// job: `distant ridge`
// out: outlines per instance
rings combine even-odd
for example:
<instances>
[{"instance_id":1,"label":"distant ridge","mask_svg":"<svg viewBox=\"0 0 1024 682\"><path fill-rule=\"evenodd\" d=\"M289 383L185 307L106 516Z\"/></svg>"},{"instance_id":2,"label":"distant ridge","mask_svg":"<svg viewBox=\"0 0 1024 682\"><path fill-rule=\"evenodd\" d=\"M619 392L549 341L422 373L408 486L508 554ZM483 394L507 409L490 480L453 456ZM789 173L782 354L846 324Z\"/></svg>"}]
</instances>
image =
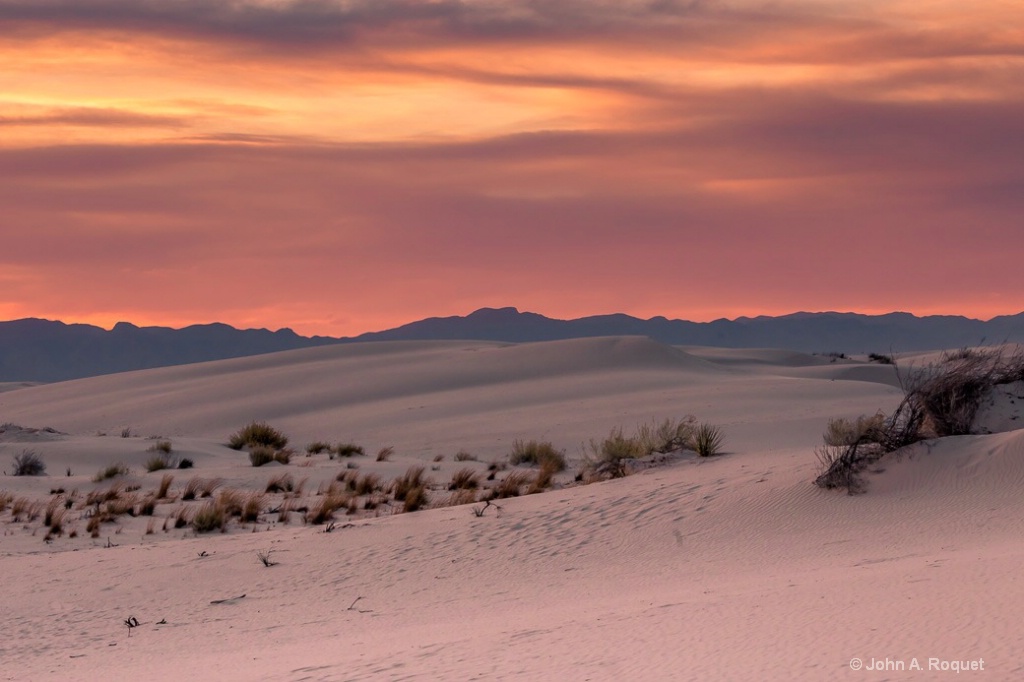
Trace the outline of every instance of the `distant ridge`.
<instances>
[{"instance_id":1,"label":"distant ridge","mask_svg":"<svg viewBox=\"0 0 1024 682\"><path fill-rule=\"evenodd\" d=\"M484 308L463 317L430 318L389 330L364 334L354 339L359 341L448 339L489 340L519 342L602 336L643 335L667 344L743 348L780 348L810 352L835 352L856 353L929 350L1008 341L1024 343L1024 313L982 321L960 316L937 316L917 317L908 313L896 312L882 315L830 312L814 313L800 312L778 317L723 319L702 323L656 317L645 320L622 314L601 315L569 320L557 320L509 307L500 309Z\"/></svg>"},{"instance_id":2,"label":"distant ridge","mask_svg":"<svg viewBox=\"0 0 1024 682\"><path fill-rule=\"evenodd\" d=\"M263 329L238 330L223 323L195 325L180 329L160 327L140 327L121 321L110 331L95 326L29 318L0 323L0 382L52 382L134 370L240 357L334 343L339 340L323 337L302 337L287 328L273 332Z\"/></svg>"},{"instance_id":3,"label":"distant ridge","mask_svg":"<svg viewBox=\"0 0 1024 682\"><path fill-rule=\"evenodd\" d=\"M302 337L287 328L272 332L265 329L239 330L224 324L193 325L182 329L139 327L122 321L109 331L94 326L33 319L0 322L0 382L51 382L119 372L224 359L338 343L396 340L481 340L524 342L605 336L646 336L665 344L747 348L781 348L807 352L882 353L953 348L984 343L1024 342L1024 313L981 321L960 316L918 316L896 312L878 316L834 312L812 313L803 312L777 317L741 318L700 323L656 317L646 320L618 313L562 321L508 307L480 309L466 316L433 317L384 331L367 333L354 338Z\"/></svg>"}]
</instances>

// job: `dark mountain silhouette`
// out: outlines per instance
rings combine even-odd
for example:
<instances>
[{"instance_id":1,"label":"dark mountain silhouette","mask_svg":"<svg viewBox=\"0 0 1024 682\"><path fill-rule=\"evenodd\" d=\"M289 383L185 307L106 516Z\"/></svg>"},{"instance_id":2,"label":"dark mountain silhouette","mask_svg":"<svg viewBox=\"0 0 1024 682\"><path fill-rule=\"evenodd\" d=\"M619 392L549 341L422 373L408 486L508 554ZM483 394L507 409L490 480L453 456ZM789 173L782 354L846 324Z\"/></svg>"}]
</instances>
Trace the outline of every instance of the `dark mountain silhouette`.
<instances>
[{"instance_id":1,"label":"dark mountain silhouette","mask_svg":"<svg viewBox=\"0 0 1024 682\"><path fill-rule=\"evenodd\" d=\"M465 317L430 318L385 331L365 334L355 340L466 339L512 341L518 342L615 335L644 335L667 344L744 348L782 348L809 352L882 353L949 348L1007 341L1024 342L1024 313L996 318L986 322L959 316L939 316L919 317L906 313L896 313L874 316L851 313L799 313L778 317L741 318L700 323L656 317L645 320L622 314L603 315L570 320L555 320L533 313L524 313L512 308L479 310Z\"/></svg>"},{"instance_id":2,"label":"dark mountain silhouette","mask_svg":"<svg viewBox=\"0 0 1024 682\"><path fill-rule=\"evenodd\" d=\"M271 332L267 330L239 330L224 324L195 325L180 329L157 327L139 327L122 321L109 331L94 326L35 319L0 322L0 382L51 382L119 372L261 354L339 342L327 337L304 338L287 329Z\"/></svg>"},{"instance_id":3,"label":"dark mountain silhouette","mask_svg":"<svg viewBox=\"0 0 1024 682\"><path fill-rule=\"evenodd\" d=\"M464 316L425 319L393 329L365 334L354 338L302 337L289 330L239 330L223 324L196 325L181 329L136 326L121 322L110 332L94 326L33 319L0 322L0 382L50 382L125 371L214 360L353 341L418 340L485 340L523 342L600 336L643 335L668 344L744 348L782 348L807 352L882 353L954 348L985 343L1024 342L1024 313L981 321L959 316L918 317L904 312L874 316L851 313L799 313L778 317L742 318L699 323L657 317L645 320L622 314L601 315L571 320L559 320L511 308L485 308Z\"/></svg>"}]
</instances>

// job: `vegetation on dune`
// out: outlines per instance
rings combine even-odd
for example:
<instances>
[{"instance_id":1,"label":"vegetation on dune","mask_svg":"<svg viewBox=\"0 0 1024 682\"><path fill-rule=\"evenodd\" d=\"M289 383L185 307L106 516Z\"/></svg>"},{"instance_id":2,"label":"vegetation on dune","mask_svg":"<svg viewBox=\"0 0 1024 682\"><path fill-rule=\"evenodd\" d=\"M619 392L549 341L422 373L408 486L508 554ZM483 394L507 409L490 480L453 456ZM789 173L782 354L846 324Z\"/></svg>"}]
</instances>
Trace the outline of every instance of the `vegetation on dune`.
<instances>
[{"instance_id":1,"label":"vegetation on dune","mask_svg":"<svg viewBox=\"0 0 1024 682\"><path fill-rule=\"evenodd\" d=\"M851 494L864 491L864 482L861 474L870 465L885 455L926 439L971 434L980 408L995 387L1024 380L1024 350L1008 354L1001 348L993 349L964 349L944 353L938 362L904 370L894 361L905 397L891 415L881 413L852 420L831 419L823 436L824 445L815 452L820 466L815 482L819 487L845 489Z\"/></svg>"}]
</instances>

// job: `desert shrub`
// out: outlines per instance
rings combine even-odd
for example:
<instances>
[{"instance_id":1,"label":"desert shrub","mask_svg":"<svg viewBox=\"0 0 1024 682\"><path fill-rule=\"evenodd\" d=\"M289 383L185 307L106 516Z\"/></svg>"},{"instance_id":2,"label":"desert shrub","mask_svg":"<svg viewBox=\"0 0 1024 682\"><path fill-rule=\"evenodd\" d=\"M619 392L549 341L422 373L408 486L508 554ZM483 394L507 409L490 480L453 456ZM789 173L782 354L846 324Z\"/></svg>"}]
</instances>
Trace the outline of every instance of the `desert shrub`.
<instances>
[{"instance_id":1,"label":"desert shrub","mask_svg":"<svg viewBox=\"0 0 1024 682\"><path fill-rule=\"evenodd\" d=\"M266 489L266 493L290 492L294 490L294 481L292 475L285 473L274 477L269 480Z\"/></svg>"},{"instance_id":2,"label":"desert shrub","mask_svg":"<svg viewBox=\"0 0 1024 682\"><path fill-rule=\"evenodd\" d=\"M42 459L32 450L23 450L20 454L15 456L13 462L13 476L36 476L45 474L46 466Z\"/></svg>"},{"instance_id":3,"label":"desert shrub","mask_svg":"<svg viewBox=\"0 0 1024 682\"><path fill-rule=\"evenodd\" d=\"M546 465L556 466L559 472L566 468L565 452L556 450L550 442L540 442L533 440L525 442L517 439L513 443L512 452L509 457L510 464L516 465L525 463L542 466Z\"/></svg>"},{"instance_id":4,"label":"desert shrub","mask_svg":"<svg viewBox=\"0 0 1024 682\"><path fill-rule=\"evenodd\" d=\"M414 486L408 490L404 496L404 502L402 512L407 513L414 512L426 507L429 501L427 491L424 485L420 484Z\"/></svg>"},{"instance_id":5,"label":"desert shrub","mask_svg":"<svg viewBox=\"0 0 1024 682\"><path fill-rule=\"evenodd\" d=\"M458 462L473 461L477 461L477 457L474 455L464 450L459 450L454 456L454 460Z\"/></svg>"},{"instance_id":6,"label":"desert shrub","mask_svg":"<svg viewBox=\"0 0 1024 682\"><path fill-rule=\"evenodd\" d=\"M195 465L192 460L188 458L184 458L180 460L178 465L178 469L187 469L191 468Z\"/></svg>"},{"instance_id":7,"label":"desert shrub","mask_svg":"<svg viewBox=\"0 0 1024 682\"><path fill-rule=\"evenodd\" d=\"M229 437L229 448L240 450L245 447L265 446L274 450L284 448L288 442L288 438L280 432L264 422L252 422Z\"/></svg>"},{"instance_id":8,"label":"desert shrub","mask_svg":"<svg viewBox=\"0 0 1024 682\"><path fill-rule=\"evenodd\" d=\"M254 446L249 453L249 458L250 462L253 467L260 467L271 462L275 461L275 451L272 447L266 446Z\"/></svg>"},{"instance_id":9,"label":"desert shrub","mask_svg":"<svg viewBox=\"0 0 1024 682\"><path fill-rule=\"evenodd\" d=\"M616 478L625 476L628 472L628 461L650 454L638 437L626 437L620 428L614 428L605 439L599 441L591 440L589 445L591 470L600 475L605 475Z\"/></svg>"},{"instance_id":10,"label":"desert shrub","mask_svg":"<svg viewBox=\"0 0 1024 682\"><path fill-rule=\"evenodd\" d=\"M394 447L390 446L386 446L379 450L376 456L376 462L385 462L390 461L390 459L394 453Z\"/></svg>"},{"instance_id":11,"label":"desert shrub","mask_svg":"<svg viewBox=\"0 0 1024 682\"><path fill-rule=\"evenodd\" d=\"M94 482L99 482L120 476L127 475L130 473L129 467L122 463L115 464L109 465L105 468L100 470L93 478Z\"/></svg>"},{"instance_id":12,"label":"desert shrub","mask_svg":"<svg viewBox=\"0 0 1024 682\"><path fill-rule=\"evenodd\" d=\"M171 457L165 453L161 453L150 458L145 462L144 466L147 472L152 472L167 469L177 468L180 465L176 458Z\"/></svg>"},{"instance_id":13,"label":"desert shrub","mask_svg":"<svg viewBox=\"0 0 1024 682\"><path fill-rule=\"evenodd\" d=\"M701 423L696 428L693 435L693 449L702 457L709 457L720 453L723 440L723 435L720 427L706 423Z\"/></svg>"},{"instance_id":14,"label":"desert shrub","mask_svg":"<svg viewBox=\"0 0 1024 682\"><path fill-rule=\"evenodd\" d=\"M404 501L410 490L425 485L423 476L425 471L422 466L414 466L409 468L403 476L394 480L392 491L395 501Z\"/></svg>"},{"instance_id":15,"label":"desert shrub","mask_svg":"<svg viewBox=\"0 0 1024 682\"><path fill-rule=\"evenodd\" d=\"M881 354L872 352L868 356L869 361L881 364L891 365L895 365L895 360L893 356L889 355Z\"/></svg>"},{"instance_id":16,"label":"desert shrub","mask_svg":"<svg viewBox=\"0 0 1024 682\"><path fill-rule=\"evenodd\" d=\"M288 448L284 448L274 453L273 460L281 464L285 465L289 464L294 453L294 451Z\"/></svg>"},{"instance_id":17,"label":"desert shrub","mask_svg":"<svg viewBox=\"0 0 1024 682\"><path fill-rule=\"evenodd\" d=\"M128 428L123 428L120 434L121 438L125 438L126 439L131 437L132 436L132 432L129 426Z\"/></svg>"},{"instance_id":18,"label":"desert shrub","mask_svg":"<svg viewBox=\"0 0 1024 682\"><path fill-rule=\"evenodd\" d=\"M152 452L159 452L168 455L172 452L172 443L168 440L159 440L154 444L152 445L146 450Z\"/></svg>"},{"instance_id":19,"label":"desert shrub","mask_svg":"<svg viewBox=\"0 0 1024 682\"><path fill-rule=\"evenodd\" d=\"M638 443L639 449L645 456L656 452L661 453L666 453L690 447L696 426L696 419L691 415L678 419L667 418L661 422L642 424L638 426L634 438Z\"/></svg>"},{"instance_id":20,"label":"desert shrub","mask_svg":"<svg viewBox=\"0 0 1024 682\"><path fill-rule=\"evenodd\" d=\"M1024 351L1019 350L1007 357L1002 349L989 349L981 350L964 348L944 355L938 364L899 374L908 401L924 413L924 427L935 437L972 434L974 422L982 403L996 386L1024 380Z\"/></svg>"},{"instance_id":21,"label":"desert shrub","mask_svg":"<svg viewBox=\"0 0 1024 682\"><path fill-rule=\"evenodd\" d=\"M331 447L329 443L322 441L316 441L306 446L306 451L309 456L331 451Z\"/></svg>"},{"instance_id":22,"label":"desert shrub","mask_svg":"<svg viewBox=\"0 0 1024 682\"><path fill-rule=\"evenodd\" d=\"M210 500L206 503L195 512L191 520L191 524L194 530L198 533L204 533L224 529L227 521L227 516L222 505L215 501Z\"/></svg>"},{"instance_id":23,"label":"desert shrub","mask_svg":"<svg viewBox=\"0 0 1024 682\"><path fill-rule=\"evenodd\" d=\"M448 488L449 490L476 489L480 486L479 474L470 468L463 468L456 472L453 476Z\"/></svg>"},{"instance_id":24,"label":"desert shrub","mask_svg":"<svg viewBox=\"0 0 1024 682\"><path fill-rule=\"evenodd\" d=\"M334 449L334 453L339 457L349 457L358 455L361 456L365 454L364 447L351 443L339 443Z\"/></svg>"}]
</instances>

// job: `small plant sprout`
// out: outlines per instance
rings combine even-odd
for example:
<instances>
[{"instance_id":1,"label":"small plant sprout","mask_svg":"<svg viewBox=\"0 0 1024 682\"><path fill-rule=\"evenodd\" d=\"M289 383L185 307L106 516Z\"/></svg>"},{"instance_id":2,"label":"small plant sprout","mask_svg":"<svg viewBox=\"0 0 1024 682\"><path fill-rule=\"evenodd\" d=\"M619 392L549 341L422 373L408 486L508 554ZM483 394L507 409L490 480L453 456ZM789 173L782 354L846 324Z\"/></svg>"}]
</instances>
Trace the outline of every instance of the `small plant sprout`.
<instances>
[{"instance_id":1,"label":"small plant sprout","mask_svg":"<svg viewBox=\"0 0 1024 682\"><path fill-rule=\"evenodd\" d=\"M273 561L271 557L273 550L268 548L267 550L259 551L257 553L257 559L266 567L270 567L278 564L274 561Z\"/></svg>"}]
</instances>

